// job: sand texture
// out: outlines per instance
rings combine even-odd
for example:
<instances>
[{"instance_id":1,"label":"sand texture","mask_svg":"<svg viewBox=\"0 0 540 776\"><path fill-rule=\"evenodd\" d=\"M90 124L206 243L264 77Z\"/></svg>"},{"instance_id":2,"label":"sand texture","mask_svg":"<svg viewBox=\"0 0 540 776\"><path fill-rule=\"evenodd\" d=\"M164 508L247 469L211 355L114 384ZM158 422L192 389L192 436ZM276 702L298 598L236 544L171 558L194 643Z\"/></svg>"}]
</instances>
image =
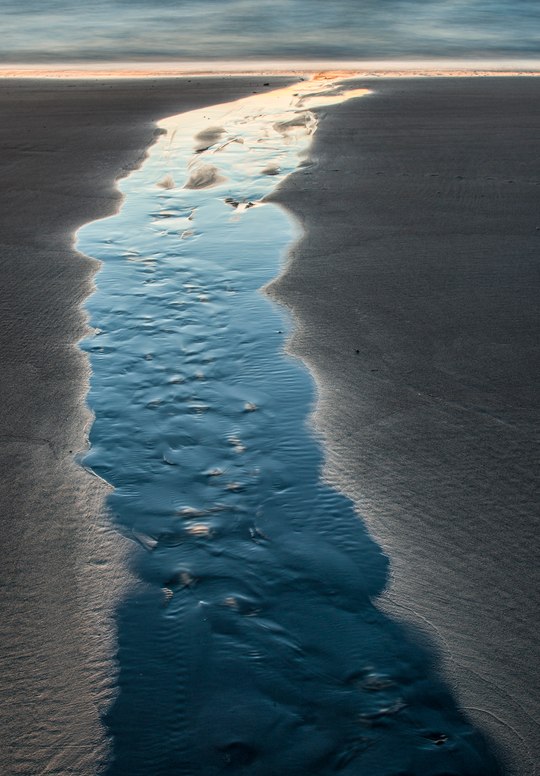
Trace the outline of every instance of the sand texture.
<instances>
[{"instance_id":1,"label":"sand texture","mask_svg":"<svg viewBox=\"0 0 540 776\"><path fill-rule=\"evenodd\" d=\"M391 557L394 578L385 602L391 611L430 630L441 650L444 667L469 715L513 751L513 773L532 774L538 758L538 547L535 538L538 504L538 422L540 405L539 296L540 203L539 84L535 79L482 79L388 80L368 84L376 93L322 114L309 165L287 179L277 196L301 221L307 233L293 251L286 272L270 291L294 310L298 327L289 348L316 373L320 394L315 419L328 445L327 476L353 497L372 531Z\"/></svg>"},{"instance_id":2,"label":"sand texture","mask_svg":"<svg viewBox=\"0 0 540 776\"><path fill-rule=\"evenodd\" d=\"M327 443L329 478L350 495L392 562L392 586L381 602L393 616L419 624L440 648L445 673L472 719L512 753L511 774L533 774L538 749L537 556L534 540L537 491L538 354L538 263L540 176L537 131L540 110L537 79L366 80L374 94L321 113L310 161L284 183L275 198L300 218L307 234L294 248L285 273L269 291L293 310L298 328L289 348L305 360L317 378L320 399L314 419ZM102 514L107 487L75 465L72 454L83 448L90 418L85 406L89 363L76 344L86 329L81 305L91 290L97 263L72 250L73 232L84 223L113 213L120 203L113 180L139 164L156 131L152 122L164 116L245 95L283 78L249 78L127 81L0 81L0 179L2 412L0 423L0 448L4 478L0 506L4 559L0 631L3 655L0 770L7 773L91 774L111 753L99 717L115 694L113 595L128 582L120 560L127 549Z\"/></svg>"},{"instance_id":3,"label":"sand texture","mask_svg":"<svg viewBox=\"0 0 540 776\"><path fill-rule=\"evenodd\" d=\"M0 681L2 742L0 768L3 773L91 774L108 750L99 716L110 700L115 678L110 660L115 648L109 617L115 602L114 592L126 582L118 558L125 548L101 516L106 487L74 464L73 453L85 447L85 433L89 418L85 405L88 373L87 358L76 346L86 327L81 305L91 290L97 263L72 250L73 232L85 222L114 213L120 202L113 180L139 164L155 133L154 121L171 114L251 94L265 82L284 83L282 78L219 78L130 81L3 81L0 85L0 222L1 302L0 350L2 359L0 449L3 483L0 500L3 551L0 626L3 673Z\"/></svg>"}]
</instances>

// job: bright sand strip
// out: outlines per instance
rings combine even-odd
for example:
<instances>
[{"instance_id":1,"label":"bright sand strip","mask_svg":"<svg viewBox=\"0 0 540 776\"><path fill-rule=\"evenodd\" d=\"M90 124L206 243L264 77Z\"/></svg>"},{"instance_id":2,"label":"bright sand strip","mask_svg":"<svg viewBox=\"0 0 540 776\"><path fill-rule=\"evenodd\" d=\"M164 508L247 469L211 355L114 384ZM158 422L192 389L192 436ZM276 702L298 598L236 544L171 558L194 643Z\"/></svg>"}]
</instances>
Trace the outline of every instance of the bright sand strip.
<instances>
[{"instance_id":1,"label":"bright sand strip","mask_svg":"<svg viewBox=\"0 0 540 776\"><path fill-rule=\"evenodd\" d=\"M529 79L379 83L374 97L336 109L321 123L312 155L320 164L313 176L297 173L280 197L305 219L311 239L301 246L278 292L297 312L302 329L294 344L320 378L322 403L317 419L328 437L332 475L357 498L375 533L382 537L395 565L394 603L414 602L417 615L428 618L448 645L448 667L465 704L483 707L482 720L502 735L496 716L518 731L509 743L526 764L528 747L534 751L532 629L538 617L528 592L535 582L522 572L533 568L530 429L539 392L528 333L537 331L532 300L538 197L536 84ZM57 758L55 767L91 773L102 739L93 704L95 675L84 675L80 649L89 634L79 625L100 593L77 592L78 560L89 534L83 513L96 522L101 494L71 462L71 450L81 447L87 372L75 346L84 326L79 305L90 289L94 266L71 251L71 234L82 224L118 207L112 180L137 160L152 138L152 120L195 107L235 98L262 87L262 78L149 81L112 83L5 81L0 87L4 119L0 132L3 183L1 239L4 289L2 341L3 377L2 464L9 486L2 495L6 574L12 580L2 614L2 639L12 659L4 673L11 699L2 728L14 746L1 752L5 772L36 773L35 764ZM465 392L456 405L446 398L449 384ZM485 413L487 391L499 410ZM481 412L468 409L479 390ZM435 374L442 383L438 393L429 389ZM417 375L397 380L396 370ZM454 351L463 348L458 369Z\"/></svg>"},{"instance_id":2,"label":"bright sand strip","mask_svg":"<svg viewBox=\"0 0 540 776\"><path fill-rule=\"evenodd\" d=\"M236 61L164 62L156 61L92 63L50 64L0 64L0 78L60 78L64 79L139 78L145 77L156 78L203 76L214 77L216 73L233 76L266 75L295 77L310 76L322 72L367 78L424 77L461 77L497 75L507 77L540 74L540 59L509 60L455 60L442 58L435 60L390 61L386 60L368 61L318 61L302 60L258 61L254 60Z\"/></svg>"}]
</instances>

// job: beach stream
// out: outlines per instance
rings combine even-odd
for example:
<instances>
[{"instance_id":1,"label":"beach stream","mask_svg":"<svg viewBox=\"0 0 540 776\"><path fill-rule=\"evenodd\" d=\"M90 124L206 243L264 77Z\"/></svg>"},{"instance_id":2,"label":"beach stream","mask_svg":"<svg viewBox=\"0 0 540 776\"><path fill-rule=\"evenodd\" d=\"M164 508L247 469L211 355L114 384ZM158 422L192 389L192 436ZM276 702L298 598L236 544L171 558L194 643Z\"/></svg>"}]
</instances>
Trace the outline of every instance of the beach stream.
<instances>
[{"instance_id":1,"label":"beach stream","mask_svg":"<svg viewBox=\"0 0 540 776\"><path fill-rule=\"evenodd\" d=\"M278 274L288 248L301 232L289 214L264 198L300 163L309 175L307 150L318 119L314 109L364 95L366 90L347 90L337 76L298 82L294 86L171 117L159 123L162 133L141 168L119 183L125 199L118 215L86 225L78 234L78 250L102 261L94 294L86 301L92 332L82 343L93 369L88 403L95 416L83 465L114 487L107 504L116 529L134 543L131 564L135 581L116 612L118 693L105 721L113 742L109 774L299 776L334 773L392 775L495 774L500 772L482 735L473 728L438 675L433 651L409 629L377 608L375 600L387 583L388 561L368 533L352 502L322 480L323 448L308 420L316 394L308 369L283 350L293 322L261 289Z\"/></svg>"}]
</instances>

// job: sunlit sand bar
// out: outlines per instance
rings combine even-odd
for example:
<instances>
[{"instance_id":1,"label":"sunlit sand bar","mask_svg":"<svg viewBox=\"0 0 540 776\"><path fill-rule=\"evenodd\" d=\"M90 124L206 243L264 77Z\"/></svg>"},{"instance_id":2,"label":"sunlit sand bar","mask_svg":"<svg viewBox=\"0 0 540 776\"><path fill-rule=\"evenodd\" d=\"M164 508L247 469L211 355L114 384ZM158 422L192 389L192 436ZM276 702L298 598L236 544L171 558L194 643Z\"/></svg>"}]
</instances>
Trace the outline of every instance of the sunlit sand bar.
<instances>
[{"instance_id":1,"label":"sunlit sand bar","mask_svg":"<svg viewBox=\"0 0 540 776\"><path fill-rule=\"evenodd\" d=\"M211 61L101 62L0 64L0 78L64 78L69 79L92 78L167 78L179 76L212 76L217 74L238 76L271 73L275 75L293 75L311 74L321 71L332 71L346 76L371 77L472 76L531 76L540 74L540 59L502 60L472 60L439 59L435 60L375 60L369 61L311 60Z\"/></svg>"}]
</instances>

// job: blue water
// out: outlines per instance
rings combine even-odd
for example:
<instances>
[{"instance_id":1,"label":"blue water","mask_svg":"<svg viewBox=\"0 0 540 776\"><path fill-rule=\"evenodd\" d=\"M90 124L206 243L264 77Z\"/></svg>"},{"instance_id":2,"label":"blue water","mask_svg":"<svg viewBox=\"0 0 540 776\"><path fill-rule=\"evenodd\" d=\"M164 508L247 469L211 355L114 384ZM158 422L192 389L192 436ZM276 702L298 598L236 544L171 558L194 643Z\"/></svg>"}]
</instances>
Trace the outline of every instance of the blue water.
<instances>
[{"instance_id":1,"label":"blue water","mask_svg":"<svg viewBox=\"0 0 540 776\"><path fill-rule=\"evenodd\" d=\"M29 62L73 60L171 59L192 60L263 58L268 59L328 58L333 59L378 59L409 57L512 57L537 57L540 50L540 4L535 0L335 0L276 0L258 3L247 0L98 0L83 4L70 0L0 0L2 39L0 62Z\"/></svg>"},{"instance_id":2,"label":"blue water","mask_svg":"<svg viewBox=\"0 0 540 776\"><path fill-rule=\"evenodd\" d=\"M330 774L385 776L492 776L500 772L482 736L472 728L437 675L432 653L410 631L378 610L373 600L387 585L388 563L348 499L321 480L323 451L309 423L315 389L307 369L283 352L292 321L259 290L279 272L280 263L298 230L283 210L262 200L299 162L316 124L306 106L322 85L303 85L162 121L164 133L141 168L121 183L125 201L119 215L87 225L79 234L79 249L103 261L88 308L94 333L83 342L93 369L88 403L96 415L84 464L115 487L108 504L114 526L132 541L134 584L117 611L119 693L105 721L113 743L106 772L112 776L214 776L225 773L254 776L314 776Z\"/></svg>"}]
</instances>

